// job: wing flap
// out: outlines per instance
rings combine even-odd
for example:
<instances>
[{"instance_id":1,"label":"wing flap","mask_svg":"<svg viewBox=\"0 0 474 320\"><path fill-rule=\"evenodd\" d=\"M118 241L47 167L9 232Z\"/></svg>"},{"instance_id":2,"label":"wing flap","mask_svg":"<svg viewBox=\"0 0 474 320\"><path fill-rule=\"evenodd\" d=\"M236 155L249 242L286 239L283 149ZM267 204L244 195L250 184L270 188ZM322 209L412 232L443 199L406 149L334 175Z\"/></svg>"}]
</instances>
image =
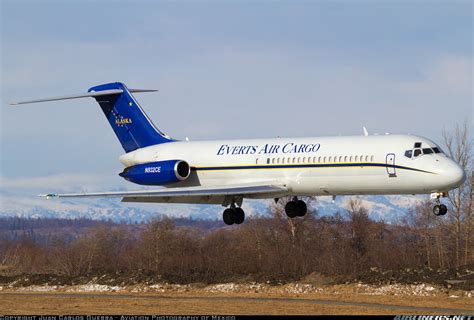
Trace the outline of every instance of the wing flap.
<instances>
[{"instance_id":1,"label":"wing flap","mask_svg":"<svg viewBox=\"0 0 474 320\"><path fill-rule=\"evenodd\" d=\"M226 202L226 198L231 197L226 195L214 195L210 196L184 196L176 197L156 196L142 197L138 196L128 197L123 197L121 201L127 203L133 202L138 203L163 203L186 204L218 204L220 205Z\"/></svg>"}]
</instances>

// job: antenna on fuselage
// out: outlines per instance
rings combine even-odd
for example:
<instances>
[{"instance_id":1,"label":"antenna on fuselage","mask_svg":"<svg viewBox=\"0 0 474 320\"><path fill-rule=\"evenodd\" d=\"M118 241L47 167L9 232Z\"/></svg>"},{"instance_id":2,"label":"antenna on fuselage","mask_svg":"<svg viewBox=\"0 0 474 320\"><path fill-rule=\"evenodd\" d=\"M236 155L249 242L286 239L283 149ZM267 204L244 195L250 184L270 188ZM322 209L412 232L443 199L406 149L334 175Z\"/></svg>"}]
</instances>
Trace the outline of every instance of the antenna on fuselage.
<instances>
[{"instance_id":1,"label":"antenna on fuselage","mask_svg":"<svg viewBox=\"0 0 474 320\"><path fill-rule=\"evenodd\" d=\"M367 130L365 126L363 128L364 136L368 136L369 135Z\"/></svg>"}]
</instances>

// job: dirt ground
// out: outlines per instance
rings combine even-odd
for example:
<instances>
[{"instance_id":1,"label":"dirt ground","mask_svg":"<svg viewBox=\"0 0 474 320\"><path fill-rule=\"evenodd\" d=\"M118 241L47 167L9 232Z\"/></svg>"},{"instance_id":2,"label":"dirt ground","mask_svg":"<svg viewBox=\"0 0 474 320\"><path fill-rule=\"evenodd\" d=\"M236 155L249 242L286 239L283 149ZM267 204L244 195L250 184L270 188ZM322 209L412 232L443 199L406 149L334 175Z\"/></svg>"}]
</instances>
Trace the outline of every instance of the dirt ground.
<instances>
[{"instance_id":1,"label":"dirt ground","mask_svg":"<svg viewBox=\"0 0 474 320\"><path fill-rule=\"evenodd\" d=\"M5 314L197 314L269 314L273 315L292 314L337 315L370 314L374 315L387 314L463 314L474 315L474 298L464 297L433 296L429 297L399 296L364 296L353 294L293 294L281 295L256 293L252 294L218 293L203 292L199 294L193 293L103 293L98 292L90 293L64 292L21 292L8 290L0 292L0 313Z\"/></svg>"},{"instance_id":2,"label":"dirt ground","mask_svg":"<svg viewBox=\"0 0 474 320\"><path fill-rule=\"evenodd\" d=\"M140 275L136 278L125 275L104 275L74 278L66 278L53 275L27 274L12 276L0 276L0 314L165 314L184 315L188 314L249 315L334 315L429 314L474 315L474 272L472 268L468 268L454 274L428 270L422 271L408 269L394 273L375 269L357 279L338 281L316 273L311 274L297 282L273 284L268 282L234 282L211 284L199 283L179 284L166 282L156 277Z\"/></svg>"}]
</instances>

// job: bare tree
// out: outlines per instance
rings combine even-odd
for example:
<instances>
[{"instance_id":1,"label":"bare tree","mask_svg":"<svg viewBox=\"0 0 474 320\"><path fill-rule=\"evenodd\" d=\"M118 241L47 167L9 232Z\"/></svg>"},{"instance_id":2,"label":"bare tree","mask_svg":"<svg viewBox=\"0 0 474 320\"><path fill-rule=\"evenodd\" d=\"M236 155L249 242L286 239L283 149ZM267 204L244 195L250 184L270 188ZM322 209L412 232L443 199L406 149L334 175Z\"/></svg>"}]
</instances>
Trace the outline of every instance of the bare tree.
<instances>
[{"instance_id":1,"label":"bare tree","mask_svg":"<svg viewBox=\"0 0 474 320\"><path fill-rule=\"evenodd\" d=\"M466 217L467 221L465 235L465 243L464 260L464 264L468 264L468 262L474 260L474 250L472 249L474 246L473 240L474 240L471 236L474 231L472 222L473 210L473 205L474 175L474 171L470 170L470 177L466 180L470 181L468 190L469 196L468 203L466 207Z\"/></svg>"},{"instance_id":2,"label":"bare tree","mask_svg":"<svg viewBox=\"0 0 474 320\"><path fill-rule=\"evenodd\" d=\"M299 225L306 219L310 219L314 213L312 207L316 201L316 197L304 197L303 199L308 205L308 211L305 215L303 219L293 219L287 218L285 211L285 207L287 203L293 200L293 197L283 197L273 203L270 208L274 218L280 225L287 225L287 226L291 241L294 245L297 234Z\"/></svg>"},{"instance_id":3,"label":"bare tree","mask_svg":"<svg viewBox=\"0 0 474 320\"><path fill-rule=\"evenodd\" d=\"M472 207L469 206L471 194L471 181L466 178L466 182L461 186L453 191L449 192L448 197L453 213L452 217L453 221L455 242L455 265L460 267L461 261L460 255L461 253L461 239L463 235L467 238L464 242L465 246L464 251L464 260L466 264L470 250L469 246L470 242L469 239L471 231ZM466 174L472 170L472 154L473 142L469 130L468 120L465 120L462 125L457 124L453 131L448 132L444 129L442 134L444 142L447 148L448 155L460 165L465 170ZM462 229L463 221L468 226L464 233Z\"/></svg>"},{"instance_id":4,"label":"bare tree","mask_svg":"<svg viewBox=\"0 0 474 320\"><path fill-rule=\"evenodd\" d=\"M354 255L354 259L353 263L357 270L361 270L366 262L364 258L365 258L368 249L369 239L369 224L368 211L362 204L362 200L355 198L351 198L348 204L347 211L350 229L350 236L349 234L350 244Z\"/></svg>"}]
</instances>

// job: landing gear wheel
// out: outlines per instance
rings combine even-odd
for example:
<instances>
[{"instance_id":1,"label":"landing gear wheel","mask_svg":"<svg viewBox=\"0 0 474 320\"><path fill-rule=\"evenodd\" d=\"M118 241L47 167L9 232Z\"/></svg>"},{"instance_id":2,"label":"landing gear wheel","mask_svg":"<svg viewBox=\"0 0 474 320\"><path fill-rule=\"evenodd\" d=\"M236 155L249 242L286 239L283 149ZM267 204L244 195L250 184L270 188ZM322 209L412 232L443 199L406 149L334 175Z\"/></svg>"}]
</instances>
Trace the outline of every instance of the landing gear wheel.
<instances>
[{"instance_id":1,"label":"landing gear wheel","mask_svg":"<svg viewBox=\"0 0 474 320\"><path fill-rule=\"evenodd\" d=\"M306 214L307 210L307 206L305 202L301 200L297 200L296 203L297 212L297 216L302 217Z\"/></svg>"},{"instance_id":2,"label":"landing gear wheel","mask_svg":"<svg viewBox=\"0 0 474 320\"><path fill-rule=\"evenodd\" d=\"M447 213L447 209L446 205L442 204L438 206L440 206L440 215L445 215Z\"/></svg>"},{"instance_id":3,"label":"landing gear wheel","mask_svg":"<svg viewBox=\"0 0 474 320\"><path fill-rule=\"evenodd\" d=\"M223 213L223 220L225 224L230 225L234 224L235 223L234 218L234 210L230 208L226 209L225 209Z\"/></svg>"},{"instance_id":4,"label":"landing gear wheel","mask_svg":"<svg viewBox=\"0 0 474 320\"><path fill-rule=\"evenodd\" d=\"M234 209L234 223L236 224L240 224L244 222L245 218L245 214L243 209L239 207Z\"/></svg>"},{"instance_id":5,"label":"landing gear wheel","mask_svg":"<svg viewBox=\"0 0 474 320\"><path fill-rule=\"evenodd\" d=\"M437 216L441 216L446 214L447 213L447 209L446 205L442 204L438 204L440 205L435 205L433 208L433 213Z\"/></svg>"},{"instance_id":6,"label":"landing gear wheel","mask_svg":"<svg viewBox=\"0 0 474 320\"><path fill-rule=\"evenodd\" d=\"M298 210L297 205L295 201L289 201L285 206L285 211L286 215L290 218L293 218L297 216L298 214Z\"/></svg>"},{"instance_id":7,"label":"landing gear wheel","mask_svg":"<svg viewBox=\"0 0 474 320\"><path fill-rule=\"evenodd\" d=\"M438 216L442 215L441 210L442 210L440 205L435 205L433 208L433 213L437 216Z\"/></svg>"}]
</instances>

